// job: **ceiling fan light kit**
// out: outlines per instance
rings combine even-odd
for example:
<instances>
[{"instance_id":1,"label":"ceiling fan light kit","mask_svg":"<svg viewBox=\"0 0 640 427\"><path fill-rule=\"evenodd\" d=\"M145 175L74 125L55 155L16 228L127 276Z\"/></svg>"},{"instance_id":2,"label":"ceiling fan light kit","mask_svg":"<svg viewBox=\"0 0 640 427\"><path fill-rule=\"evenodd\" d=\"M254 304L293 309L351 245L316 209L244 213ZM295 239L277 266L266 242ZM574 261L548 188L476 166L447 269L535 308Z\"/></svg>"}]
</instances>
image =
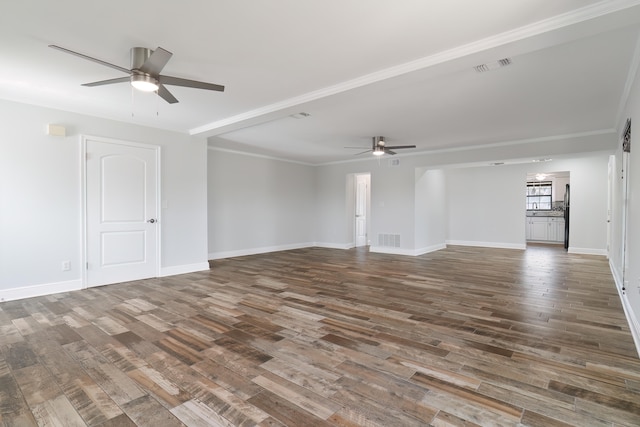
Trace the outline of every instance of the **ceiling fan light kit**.
<instances>
[{"instance_id":1,"label":"ceiling fan light kit","mask_svg":"<svg viewBox=\"0 0 640 427\"><path fill-rule=\"evenodd\" d=\"M134 88L146 92L155 92L168 103L172 104L179 102L164 85L171 85L224 92L224 86L210 83L162 75L160 73L172 56L172 53L160 47L155 50L142 47L135 47L130 49L130 69L126 68L55 45L48 45L52 48L120 71L129 74L129 77L118 78L83 84L90 87L120 83L129 81Z\"/></svg>"},{"instance_id":2,"label":"ceiling fan light kit","mask_svg":"<svg viewBox=\"0 0 640 427\"><path fill-rule=\"evenodd\" d=\"M145 92L156 92L159 88L158 81L149 75L141 73L133 73L131 76L131 85L136 89Z\"/></svg>"}]
</instances>

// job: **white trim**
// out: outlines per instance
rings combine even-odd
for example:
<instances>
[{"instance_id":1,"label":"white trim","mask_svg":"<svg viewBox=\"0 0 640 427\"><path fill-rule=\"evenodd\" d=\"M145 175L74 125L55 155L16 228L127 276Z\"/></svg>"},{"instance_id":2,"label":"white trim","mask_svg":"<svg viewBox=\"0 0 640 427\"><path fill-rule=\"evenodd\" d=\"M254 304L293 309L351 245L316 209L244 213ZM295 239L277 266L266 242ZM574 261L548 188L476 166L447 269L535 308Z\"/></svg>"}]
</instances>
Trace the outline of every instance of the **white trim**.
<instances>
[{"instance_id":1,"label":"white trim","mask_svg":"<svg viewBox=\"0 0 640 427\"><path fill-rule=\"evenodd\" d=\"M618 289L622 289L622 275L620 271L616 268L612 262L612 261L609 257L609 265L615 282Z\"/></svg>"},{"instance_id":2,"label":"white trim","mask_svg":"<svg viewBox=\"0 0 640 427\"><path fill-rule=\"evenodd\" d=\"M307 166L318 166L314 164L282 158L272 156L253 153L236 150L229 149L212 146L207 144L207 149L212 151L216 151L234 154L271 160L297 164Z\"/></svg>"},{"instance_id":3,"label":"white trim","mask_svg":"<svg viewBox=\"0 0 640 427\"><path fill-rule=\"evenodd\" d=\"M334 243L320 242L316 242L312 245L315 247L325 248L332 249L337 249L346 250L351 249L355 247L355 242L345 243Z\"/></svg>"},{"instance_id":4,"label":"white trim","mask_svg":"<svg viewBox=\"0 0 640 427\"><path fill-rule=\"evenodd\" d=\"M508 249L526 250L526 244L511 243L493 242L467 241L453 240L447 240L446 243L448 245L460 246L483 247L489 248Z\"/></svg>"},{"instance_id":5,"label":"white trim","mask_svg":"<svg viewBox=\"0 0 640 427\"><path fill-rule=\"evenodd\" d=\"M405 249L392 247L380 246L370 246L369 252L395 255L414 256L418 255L415 250L409 249Z\"/></svg>"},{"instance_id":6,"label":"white trim","mask_svg":"<svg viewBox=\"0 0 640 427\"><path fill-rule=\"evenodd\" d=\"M35 285L0 290L0 301L2 302L42 296L72 291L81 290L83 287L83 283L81 279L77 279L75 280Z\"/></svg>"},{"instance_id":7,"label":"white trim","mask_svg":"<svg viewBox=\"0 0 640 427\"><path fill-rule=\"evenodd\" d=\"M622 276L611 262L609 262L610 267L615 283L617 292L622 303L623 308L637 352L640 358L640 322L635 315L633 310L626 295L622 290L623 285L622 282Z\"/></svg>"},{"instance_id":8,"label":"white trim","mask_svg":"<svg viewBox=\"0 0 640 427\"><path fill-rule=\"evenodd\" d=\"M225 251L209 253L208 258L212 260L237 257L260 254L288 250L307 248L315 246L315 244L311 242L305 243L272 246L256 248L252 248L230 251Z\"/></svg>"},{"instance_id":9,"label":"white trim","mask_svg":"<svg viewBox=\"0 0 640 427\"><path fill-rule=\"evenodd\" d=\"M494 35L422 58L394 66L371 73L327 87L290 98L200 126L189 130L191 136L211 132L218 134L224 133L226 127L310 102L416 71L458 59L563 28L623 10L640 4L639 0L606 0L575 10Z\"/></svg>"},{"instance_id":10,"label":"white trim","mask_svg":"<svg viewBox=\"0 0 640 427\"><path fill-rule=\"evenodd\" d=\"M159 277L164 277L183 274L191 273L195 272L206 271L210 269L208 261L202 263L198 263L183 265L164 267L161 268Z\"/></svg>"},{"instance_id":11,"label":"white trim","mask_svg":"<svg viewBox=\"0 0 640 427\"><path fill-rule=\"evenodd\" d=\"M82 289L87 289L88 277L87 267L88 259L87 222L87 177L86 162L87 158L86 143L87 136L82 134L79 136L80 140L80 149L81 155L80 159L81 179L80 184L81 222L80 239L81 265L80 263Z\"/></svg>"},{"instance_id":12,"label":"white trim","mask_svg":"<svg viewBox=\"0 0 640 427\"><path fill-rule=\"evenodd\" d=\"M568 253L573 254L594 255L607 256L607 252L606 249L586 248L581 248L571 247L571 245L568 249Z\"/></svg>"},{"instance_id":13,"label":"white trim","mask_svg":"<svg viewBox=\"0 0 640 427\"><path fill-rule=\"evenodd\" d=\"M427 247L421 248L414 251L415 256L417 256L433 252L444 249L446 249L447 245L445 243L441 243L441 244L432 245Z\"/></svg>"},{"instance_id":14,"label":"white trim","mask_svg":"<svg viewBox=\"0 0 640 427\"><path fill-rule=\"evenodd\" d=\"M640 322L637 317L635 317L633 310L626 295L620 295L620 290L618 289L625 315L627 319L630 329L636 348L639 358L640 356Z\"/></svg>"}]
</instances>

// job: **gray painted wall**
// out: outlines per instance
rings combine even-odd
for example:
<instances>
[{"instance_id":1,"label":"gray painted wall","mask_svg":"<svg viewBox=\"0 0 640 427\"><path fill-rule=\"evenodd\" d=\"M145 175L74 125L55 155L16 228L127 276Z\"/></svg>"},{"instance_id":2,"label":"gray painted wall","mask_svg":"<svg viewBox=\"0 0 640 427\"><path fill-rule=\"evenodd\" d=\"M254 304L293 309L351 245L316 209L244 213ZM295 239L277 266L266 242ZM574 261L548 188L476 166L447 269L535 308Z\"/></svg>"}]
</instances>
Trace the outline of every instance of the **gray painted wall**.
<instances>
[{"instance_id":1,"label":"gray painted wall","mask_svg":"<svg viewBox=\"0 0 640 427\"><path fill-rule=\"evenodd\" d=\"M3 132L0 142L0 291L38 286L43 289L52 284L65 283L75 286L81 281L82 238L81 167L81 135L99 136L161 146L161 198L165 207L161 212L161 272L179 271L197 266L207 266L206 140L186 135L7 101L0 101L0 114ZM46 136L46 126L51 123L66 126L67 137ZM71 260L71 271L61 271L61 260Z\"/></svg>"}]
</instances>

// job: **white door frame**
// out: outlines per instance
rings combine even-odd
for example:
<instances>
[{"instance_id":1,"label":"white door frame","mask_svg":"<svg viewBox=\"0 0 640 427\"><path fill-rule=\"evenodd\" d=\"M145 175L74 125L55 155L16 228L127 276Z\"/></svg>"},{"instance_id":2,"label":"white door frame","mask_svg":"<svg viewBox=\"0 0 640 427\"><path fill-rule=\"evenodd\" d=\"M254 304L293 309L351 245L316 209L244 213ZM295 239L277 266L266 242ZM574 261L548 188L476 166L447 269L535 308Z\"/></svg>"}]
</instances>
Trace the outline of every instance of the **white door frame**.
<instances>
[{"instance_id":1,"label":"white door frame","mask_svg":"<svg viewBox=\"0 0 640 427\"><path fill-rule=\"evenodd\" d=\"M612 216L613 196L615 189L616 164L614 155L610 155L608 165L608 183L607 206L607 258L610 259L612 254L611 242L612 238Z\"/></svg>"},{"instance_id":2,"label":"white door frame","mask_svg":"<svg viewBox=\"0 0 640 427\"><path fill-rule=\"evenodd\" d=\"M629 178L630 172L629 167L630 161L629 157L630 153L622 151L622 198L621 221L621 247L622 277L622 285L623 289L628 289L628 284L627 271L629 263L627 249L628 217L629 191Z\"/></svg>"},{"instance_id":3,"label":"white door frame","mask_svg":"<svg viewBox=\"0 0 640 427\"><path fill-rule=\"evenodd\" d=\"M156 250L154 257L156 262L155 277L160 277L161 247L161 233L162 227L160 203L161 189L161 147L157 145L147 144L117 139L87 135L81 135L81 201L82 211L81 256L82 266L81 270L82 288L87 290L88 286L88 272L87 268L88 256L88 240L87 217L88 212L87 205L88 201L87 192L87 141L89 140L113 144L150 149L156 151L156 217L158 221L155 246Z\"/></svg>"}]
</instances>

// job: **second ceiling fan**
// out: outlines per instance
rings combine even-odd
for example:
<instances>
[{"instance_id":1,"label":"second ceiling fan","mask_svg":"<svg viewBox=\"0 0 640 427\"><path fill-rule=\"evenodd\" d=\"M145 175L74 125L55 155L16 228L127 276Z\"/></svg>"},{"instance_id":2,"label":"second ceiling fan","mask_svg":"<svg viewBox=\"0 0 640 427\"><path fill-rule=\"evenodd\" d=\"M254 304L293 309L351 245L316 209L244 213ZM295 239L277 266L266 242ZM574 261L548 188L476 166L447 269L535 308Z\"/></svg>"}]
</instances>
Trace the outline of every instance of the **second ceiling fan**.
<instances>
[{"instance_id":1,"label":"second ceiling fan","mask_svg":"<svg viewBox=\"0 0 640 427\"><path fill-rule=\"evenodd\" d=\"M377 136L372 138L372 148L368 150L355 154L360 155L365 153L372 152L372 154L376 156L380 156L384 154L388 154L393 155L398 154L394 150L401 149L416 148L416 145L405 145L387 146L385 142L385 137L381 136ZM360 147L344 147L347 148L362 148Z\"/></svg>"}]
</instances>

